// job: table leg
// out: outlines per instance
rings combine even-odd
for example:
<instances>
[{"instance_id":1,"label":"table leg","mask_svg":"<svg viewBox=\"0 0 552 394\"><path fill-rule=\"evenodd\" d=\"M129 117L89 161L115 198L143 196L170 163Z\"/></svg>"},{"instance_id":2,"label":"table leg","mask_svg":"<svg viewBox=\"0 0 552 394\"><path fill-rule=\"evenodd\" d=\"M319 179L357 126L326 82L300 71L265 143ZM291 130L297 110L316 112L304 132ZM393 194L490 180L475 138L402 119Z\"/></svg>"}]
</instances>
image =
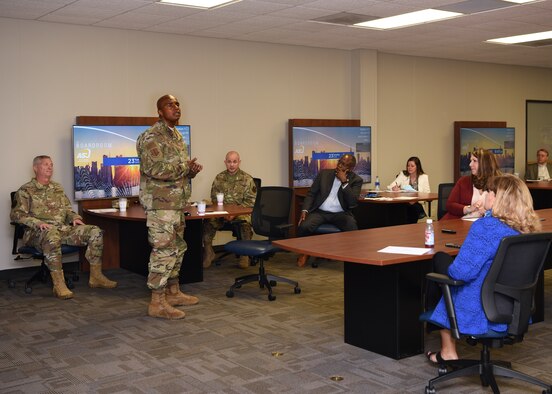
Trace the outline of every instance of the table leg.
<instances>
[{"instance_id":1,"label":"table leg","mask_svg":"<svg viewBox=\"0 0 552 394\"><path fill-rule=\"evenodd\" d=\"M344 283L345 305L344 310L345 342L358 347L396 359L404 358L422 353L424 349L424 335L423 324L417 319L423 310L422 298L425 276L430 269L432 263L428 260L385 266L377 266L345 262L344 271Z\"/></svg>"}]
</instances>

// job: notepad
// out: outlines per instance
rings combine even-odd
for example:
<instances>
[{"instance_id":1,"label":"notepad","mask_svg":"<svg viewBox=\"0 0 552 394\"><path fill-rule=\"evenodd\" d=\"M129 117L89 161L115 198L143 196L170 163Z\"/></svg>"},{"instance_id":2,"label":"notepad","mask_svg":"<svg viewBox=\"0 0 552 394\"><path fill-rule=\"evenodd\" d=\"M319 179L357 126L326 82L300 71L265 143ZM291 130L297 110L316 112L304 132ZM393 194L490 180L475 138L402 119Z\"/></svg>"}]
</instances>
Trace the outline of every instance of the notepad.
<instances>
[{"instance_id":1,"label":"notepad","mask_svg":"<svg viewBox=\"0 0 552 394\"><path fill-rule=\"evenodd\" d=\"M114 208L102 208L98 209L89 209L88 211L95 213L114 213L119 211L118 209Z\"/></svg>"}]
</instances>

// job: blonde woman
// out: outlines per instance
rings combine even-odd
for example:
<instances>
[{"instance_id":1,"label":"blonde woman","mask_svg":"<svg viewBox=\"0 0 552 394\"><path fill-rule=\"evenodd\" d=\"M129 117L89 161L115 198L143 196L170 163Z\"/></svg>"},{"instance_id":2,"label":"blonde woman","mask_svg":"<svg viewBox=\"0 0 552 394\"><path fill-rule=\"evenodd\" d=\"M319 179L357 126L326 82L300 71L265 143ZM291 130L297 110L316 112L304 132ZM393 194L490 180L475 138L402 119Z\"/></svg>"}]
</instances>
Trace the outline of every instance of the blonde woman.
<instances>
[{"instance_id":1,"label":"blonde woman","mask_svg":"<svg viewBox=\"0 0 552 394\"><path fill-rule=\"evenodd\" d=\"M451 289L460 332L473 335L485 333L491 329L500 333L507 329L507 325L487 321L480 299L481 287L498 249L499 245L503 237L539 231L541 227L540 221L533 208L531 195L525 183L516 176L506 174L489 179L486 189L488 194L485 200L486 213L484 217L474 222L456 258L452 262L452 257L444 253L437 253L434 257L435 271L448 274L451 278L464 281L465 285ZM458 359L455 340L451 334L444 300L442 296L431 316L431 322L440 327L441 343L441 352L427 352L426 356L433 363L449 359Z\"/></svg>"}]
</instances>

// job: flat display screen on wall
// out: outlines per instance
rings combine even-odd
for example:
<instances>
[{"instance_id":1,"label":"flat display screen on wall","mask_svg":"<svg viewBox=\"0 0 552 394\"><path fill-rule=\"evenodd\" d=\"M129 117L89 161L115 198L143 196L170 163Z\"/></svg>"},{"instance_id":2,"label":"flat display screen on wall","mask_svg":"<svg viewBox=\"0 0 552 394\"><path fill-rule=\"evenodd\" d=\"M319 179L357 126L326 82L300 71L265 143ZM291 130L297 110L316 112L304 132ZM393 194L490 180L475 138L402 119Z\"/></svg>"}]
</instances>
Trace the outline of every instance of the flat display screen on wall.
<instances>
[{"instance_id":1,"label":"flat display screen on wall","mask_svg":"<svg viewBox=\"0 0 552 394\"><path fill-rule=\"evenodd\" d=\"M470 153L480 148L493 152L498 162L500 169L503 173L514 173L515 155L515 128L511 127L504 127L502 128L460 128L460 155L459 159L460 169L460 176L472 174L469 167Z\"/></svg>"},{"instance_id":2,"label":"flat display screen on wall","mask_svg":"<svg viewBox=\"0 0 552 394\"><path fill-rule=\"evenodd\" d=\"M139 170L139 161L136 150L136 141L139 135L151 125L135 126L74 125L73 130L73 156L74 196L75 200L138 196L140 175ZM177 129L182 135L188 147L188 152L190 155L190 125L177 125Z\"/></svg>"},{"instance_id":3,"label":"flat display screen on wall","mask_svg":"<svg viewBox=\"0 0 552 394\"><path fill-rule=\"evenodd\" d=\"M357 160L357 164L354 171L366 182L371 182L371 126L352 127L342 126L334 126L330 127L293 127L291 135L292 161L293 187L310 187L321 169L335 168L340 157L346 153L354 154Z\"/></svg>"}]
</instances>

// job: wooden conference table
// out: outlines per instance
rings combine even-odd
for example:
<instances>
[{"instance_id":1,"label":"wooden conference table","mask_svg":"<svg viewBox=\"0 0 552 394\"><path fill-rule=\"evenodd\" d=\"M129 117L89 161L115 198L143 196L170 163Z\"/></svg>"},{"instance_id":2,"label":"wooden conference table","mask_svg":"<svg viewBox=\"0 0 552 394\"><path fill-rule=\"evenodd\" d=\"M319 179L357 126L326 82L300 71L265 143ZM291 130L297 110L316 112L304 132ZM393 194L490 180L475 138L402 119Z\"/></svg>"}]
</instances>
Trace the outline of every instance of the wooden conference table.
<instances>
[{"instance_id":1,"label":"wooden conference table","mask_svg":"<svg viewBox=\"0 0 552 394\"><path fill-rule=\"evenodd\" d=\"M148 272L148 264L151 248L148 242L145 211L140 204L132 203L125 212L108 212L101 208L82 208L82 215L85 223L97 225L104 230L104 243L103 264L104 268L116 268L120 267L145 276ZM202 249L203 219L218 217L244 215L251 214L252 208L226 204L222 206L212 205L207 206L207 215L198 215L196 207L186 207L185 211L191 213L186 218L186 226L184 238L188 246L180 272L180 283L188 283L199 282L203 280Z\"/></svg>"},{"instance_id":2,"label":"wooden conference table","mask_svg":"<svg viewBox=\"0 0 552 394\"><path fill-rule=\"evenodd\" d=\"M458 249L444 246L448 242L462 244L473 222L460 219L434 222L435 234L435 247L423 255L413 255L382 253L377 251L389 246L424 248L425 223L421 223L281 240L272 242L280 248L302 254L342 261L344 261L344 337L346 343L396 359L400 359L422 353L424 349L424 334L423 325L418 319L423 309L423 294L425 282L425 274L431 270L431 258L437 251L443 251L451 255L457 255ZM543 223L543 231L552 231L552 209L538 211L539 217L546 219ZM540 294L536 296L538 309L542 314L544 295L541 284ZM456 234L441 233L442 228L454 230ZM534 316L534 321L539 321L539 316Z\"/></svg>"},{"instance_id":3,"label":"wooden conference table","mask_svg":"<svg viewBox=\"0 0 552 394\"><path fill-rule=\"evenodd\" d=\"M365 229L399 225L407 223L407 208L410 203L419 202L428 202L428 216L431 216L431 202L438 199L438 193L398 192L382 191L374 192L376 191L363 190L361 193L358 206L352 210L359 229ZM296 188L294 191L294 218L293 223L298 223L303 202L309 189L307 188ZM364 198L369 193L377 193L377 198Z\"/></svg>"},{"instance_id":4,"label":"wooden conference table","mask_svg":"<svg viewBox=\"0 0 552 394\"><path fill-rule=\"evenodd\" d=\"M548 208L552 208L552 181L526 181L526 184L532 196L533 200L534 209L539 210Z\"/></svg>"}]
</instances>

